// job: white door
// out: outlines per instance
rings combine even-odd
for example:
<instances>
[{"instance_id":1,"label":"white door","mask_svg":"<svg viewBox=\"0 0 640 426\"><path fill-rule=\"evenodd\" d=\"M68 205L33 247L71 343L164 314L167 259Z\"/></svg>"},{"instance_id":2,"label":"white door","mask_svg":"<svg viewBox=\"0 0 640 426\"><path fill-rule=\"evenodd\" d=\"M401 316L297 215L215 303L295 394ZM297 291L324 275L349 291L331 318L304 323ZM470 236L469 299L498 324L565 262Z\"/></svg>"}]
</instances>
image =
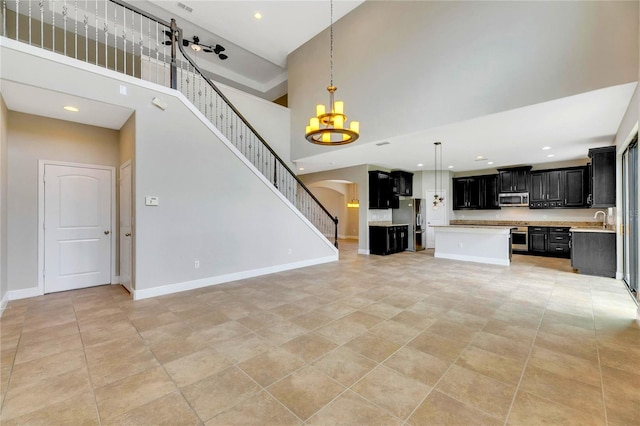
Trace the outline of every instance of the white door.
<instances>
[{"instance_id":1,"label":"white door","mask_svg":"<svg viewBox=\"0 0 640 426\"><path fill-rule=\"evenodd\" d=\"M44 292L50 293L111 283L111 202L112 170L45 164L44 172Z\"/></svg>"},{"instance_id":2,"label":"white door","mask_svg":"<svg viewBox=\"0 0 640 426\"><path fill-rule=\"evenodd\" d=\"M425 193L426 215L426 248L435 248L435 232L433 226L440 225L447 225L447 213L448 203L452 201L447 199L445 191L441 194L444 198L444 204L435 210L433 208L433 202L436 192L432 190L427 190Z\"/></svg>"},{"instance_id":3,"label":"white door","mask_svg":"<svg viewBox=\"0 0 640 426\"><path fill-rule=\"evenodd\" d=\"M132 293L131 277L132 254L132 195L131 163L128 162L120 167L120 233L119 237L120 245L120 283Z\"/></svg>"}]
</instances>

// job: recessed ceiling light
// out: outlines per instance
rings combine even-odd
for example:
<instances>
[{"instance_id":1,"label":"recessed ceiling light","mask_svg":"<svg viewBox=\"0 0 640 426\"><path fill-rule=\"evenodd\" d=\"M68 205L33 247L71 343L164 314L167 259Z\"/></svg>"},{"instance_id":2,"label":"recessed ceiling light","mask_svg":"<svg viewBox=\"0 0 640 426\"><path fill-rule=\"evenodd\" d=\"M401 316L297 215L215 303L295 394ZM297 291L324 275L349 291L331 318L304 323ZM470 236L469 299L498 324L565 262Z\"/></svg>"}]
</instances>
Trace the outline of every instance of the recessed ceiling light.
<instances>
[{"instance_id":1,"label":"recessed ceiling light","mask_svg":"<svg viewBox=\"0 0 640 426\"><path fill-rule=\"evenodd\" d=\"M417 167L422 167L425 165L423 163L419 163L418 165L417 163Z\"/></svg>"},{"instance_id":2,"label":"recessed ceiling light","mask_svg":"<svg viewBox=\"0 0 640 426\"><path fill-rule=\"evenodd\" d=\"M548 154L547 157L550 158L556 156L553 154Z\"/></svg>"},{"instance_id":3,"label":"recessed ceiling light","mask_svg":"<svg viewBox=\"0 0 640 426\"><path fill-rule=\"evenodd\" d=\"M541 149L544 150L548 150L552 148L549 146L545 146Z\"/></svg>"},{"instance_id":4,"label":"recessed ceiling light","mask_svg":"<svg viewBox=\"0 0 640 426\"><path fill-rule=\"evenodd\" d=\"M261 20L262 18L262 14L259 12L255 12L254 14L254 18L257 20Z\"/></svg>"},{"instance_id":5,"label":"recessed ceiling light","mask_svg":"<svg viewBox=\"0 0 640 426\"><path fill-rule=\"evenodd\" d=\"M64 106L64 110L72 112L77 112L80 110L76 107L72 106Z\"/></svg>"},{"instance_id":6,"label":"recessed ceiling light","mask_svg":"<svg viewBox=\"0 0 640 426\"><path fill-rule=\"evenodd\" d=\"M489 161L487 164L491 165L495 163L493 161Z\"/></svg>"},{"instance_id":7,"label":"recessed ceiling light","mask_svg":"<svg viewBox=\"0 0 640 426\"><path fill-rule=\"evenodd\" d=\"M448 169L451 169L455 167L452 165L450 165L449 164Z\"/></svg>"},{"instance_id":8,"label":"recessed ceiling light","mask_svg":"<svg viewBox=\"0 0 640 426\"><path fill-rule=\"evenodd\" d=\"M382 142L376 143L377 146L382 146L390 144L390 142L388 141L384 141Z\"/></svg>"},{"instance_id":9,"label":"recessed ceiling light","mask_svg":"<svg viewBox=\"0 0 640 426\"><path fill-rule=\"evenodd\" d=\"M478 155L476 158L476 160L480 160L485 159L482 155Z\"/></svg>"},{"instance_id":10,"label":"recessed ceiling light","mask_svg":"<svg viewBox=\"0 0 640 426\"><path fill-rule=\"evenodd\" d=\"M300 172L301 171L304 171L304 167L299 167Z\"/></svg>"}]
</instances>

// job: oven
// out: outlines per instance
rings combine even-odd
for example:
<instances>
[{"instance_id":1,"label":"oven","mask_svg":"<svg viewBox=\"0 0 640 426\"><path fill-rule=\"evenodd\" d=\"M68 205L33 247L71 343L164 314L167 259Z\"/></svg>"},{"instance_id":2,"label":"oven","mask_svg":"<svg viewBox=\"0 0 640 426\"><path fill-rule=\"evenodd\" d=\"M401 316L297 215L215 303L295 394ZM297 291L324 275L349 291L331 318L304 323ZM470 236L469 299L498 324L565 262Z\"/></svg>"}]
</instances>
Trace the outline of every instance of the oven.
<instances>
[{"instance_id":1,"label":"oven","mask_svg":"<svg viewBox=\"0 0 640 426\"><path fill-rule=\"evenodd\" d=\"M511 230L512 248L513 252L528 252L528 227L524 226L522 227L518 227Z\"/></svg>"}]
</instances>

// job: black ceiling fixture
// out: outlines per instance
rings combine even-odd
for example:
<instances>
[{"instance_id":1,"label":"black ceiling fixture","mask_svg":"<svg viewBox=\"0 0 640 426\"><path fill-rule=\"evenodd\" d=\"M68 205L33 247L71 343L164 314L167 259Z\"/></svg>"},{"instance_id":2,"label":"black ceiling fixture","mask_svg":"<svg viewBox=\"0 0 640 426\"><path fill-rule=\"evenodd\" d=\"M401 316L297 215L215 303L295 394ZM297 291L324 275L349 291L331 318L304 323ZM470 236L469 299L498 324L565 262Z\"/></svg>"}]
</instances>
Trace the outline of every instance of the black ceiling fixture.
<instances>
[{"instance_id":1,"label":"black ceiling fixture","mask_svg":"<svg viewBox=\"0 0 640 426\"><path fill-rule=\"evenodd\" d=\"M200 43L199 37L194 35L191 40L184 38L182 41L183 46L186 47L192 46L190 47L195 51L199 51L201 50L207 53L213 53L217 55L220 60L225 60L229 57L223 53L226 49L222 46L218 44L214 46L207 45ZM173 40L167 40L163 42L166 45L171 45ZM171 39L171 31L165 31L165 34Z\"/></svg>"}]
</instances>

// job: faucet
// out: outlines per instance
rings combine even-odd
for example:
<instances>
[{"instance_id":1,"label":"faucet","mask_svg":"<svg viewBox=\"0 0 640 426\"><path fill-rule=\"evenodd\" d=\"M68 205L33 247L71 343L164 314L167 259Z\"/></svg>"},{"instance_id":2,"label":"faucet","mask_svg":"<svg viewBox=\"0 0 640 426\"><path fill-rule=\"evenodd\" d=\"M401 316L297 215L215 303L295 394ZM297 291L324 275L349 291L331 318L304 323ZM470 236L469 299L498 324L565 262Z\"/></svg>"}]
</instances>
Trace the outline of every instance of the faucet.
<instances>
[{"instance_id":1,"label":"faucet","mask_svg":"<svg viewBox=\"0 0 640 426\"><path fill-rule=\"evenodd\" d=\"M593 219L597 219L598 214L601 213L602 213L603 217L602 222L602 228L605 229L606 229L606 213L603 211L597 211L594 215Z\"/></svg>"}]
</instances>

